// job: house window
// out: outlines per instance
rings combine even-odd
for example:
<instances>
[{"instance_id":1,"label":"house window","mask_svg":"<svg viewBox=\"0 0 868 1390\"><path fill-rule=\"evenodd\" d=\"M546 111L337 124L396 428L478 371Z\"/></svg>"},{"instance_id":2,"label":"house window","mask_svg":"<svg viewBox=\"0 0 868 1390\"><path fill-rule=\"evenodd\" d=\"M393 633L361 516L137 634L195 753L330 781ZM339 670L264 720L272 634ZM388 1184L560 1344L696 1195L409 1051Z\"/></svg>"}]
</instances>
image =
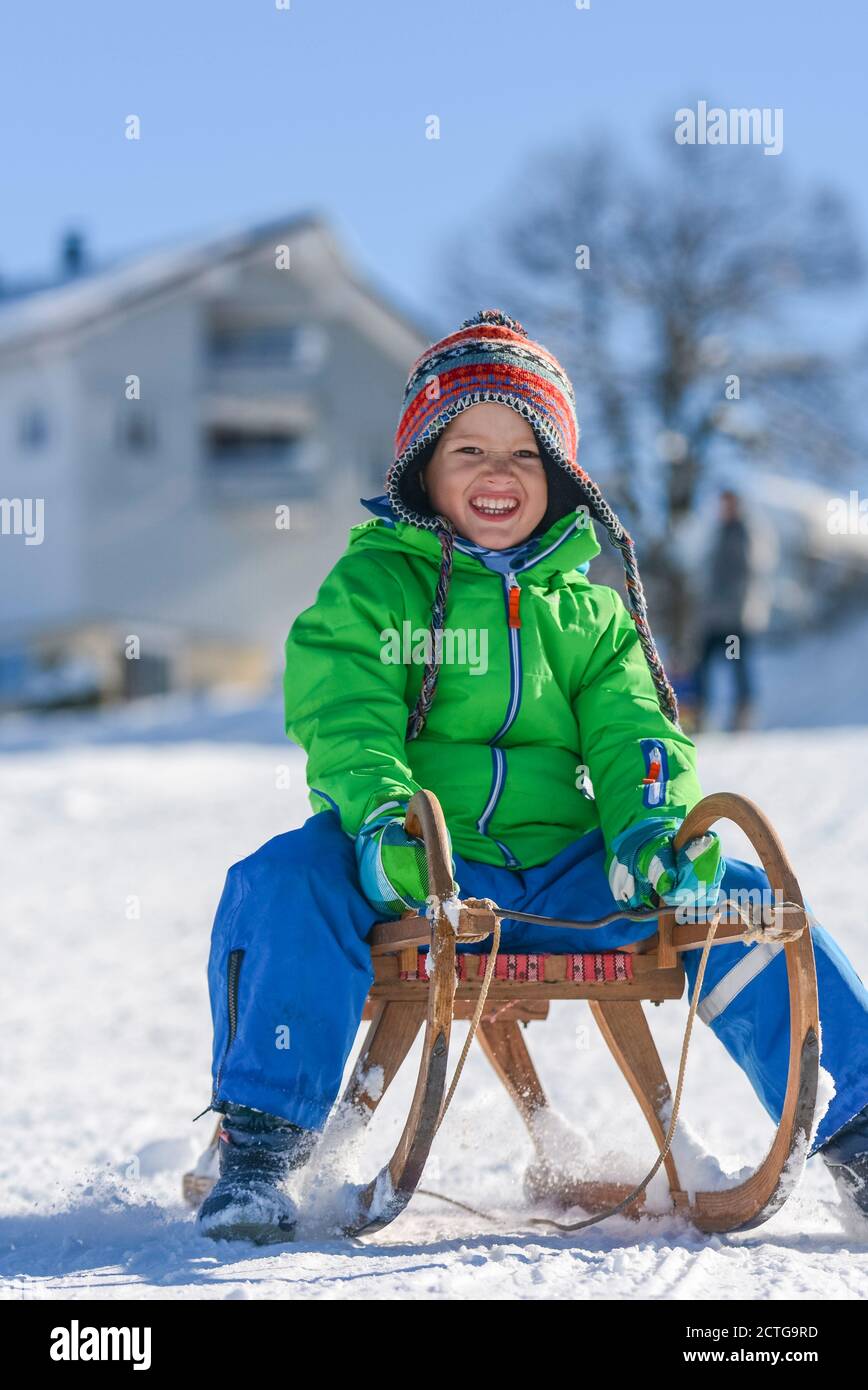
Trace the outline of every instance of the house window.
<instances>
[{"instance_id":1,"label":"house window","mask_svg":"<svg viewBox=\"0 0 868 1390\"><path fill-rule=\"evenodd\" d=\"M244 497L309 497L315 493L317 486L316 454L305 437L279 425L245 426L213 425L206 430L206 462L210 481L221 495Z\"/></svg>"},{"instance_id":2,"label":"house window","mask_svg":"<svg viewBox=\"0 0 868 1390\"><path fill-rule=\"evenodd\" d=\"M127 700L168 693L173 689L173 666L171 657L164 653L143 653L135 660L121 660L123 695Z\"/></svg>"},{"instance_id":3,"label":"house window","mask_svg":"<svg viewBox=\"0 0 868 1390\"><path fill-rule=\"evenodd\" d=\"M153 413L145 408L138 402L129 401L123 406L119 414L117 424L117 436L119 448L132 455L141 455L150 453L155 449L157 440L156 422Z\"/></svg>"},{"instance_id":4,"label":"house window","mask_svg":"<svg viewBox=\"0 0 868 1390\"><path fill-rule=\"evenodd\" d=\"M212 330L208 346L210 359L217 365L237 365L288 366L294 361L298 345L298 334L296 328L285 325L260 325L253 326L216 327Z\"/></svg>"},{"instance_id":5,"label":"house window","mask_svg":"<svg viewBox=\"0 0 868 1390\"><path fill-rule=\"evenodd\" d=\"M214 367L292 368L307 374L319 368L327 354L328 340L325 330L318 324L294 324L224 325L211 326L207 344L208 358Z\"/></svg>"},{"instance_id":6,"label":"house window","mask_svg":"<svg viewBox=\"0 0 868 1390\"><path fill-rule=\"evenodd\" d=\"M28 406L21 412L18 423L18 442L23 449L36 451L44 447L48 440L49 433L47 413L43 406Z\"/></svg>"}]
</instances>

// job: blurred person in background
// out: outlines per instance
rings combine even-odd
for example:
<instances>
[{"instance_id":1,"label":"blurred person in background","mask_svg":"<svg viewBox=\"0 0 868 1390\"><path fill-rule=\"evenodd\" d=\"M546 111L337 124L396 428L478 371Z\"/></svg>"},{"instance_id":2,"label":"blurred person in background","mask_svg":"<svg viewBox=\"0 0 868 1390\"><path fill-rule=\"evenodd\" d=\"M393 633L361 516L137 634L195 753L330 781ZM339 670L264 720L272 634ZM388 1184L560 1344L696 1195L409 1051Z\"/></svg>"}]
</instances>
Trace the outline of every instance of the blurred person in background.
<instances>
[{"instance_id":1,"label":"blurred person in background","mask_svg":"<svg viewBox=\"0 0 868 1390\"><path fill-rule=\"evenodd\" d=\"M726 488L719 493L719 517L708 554L703 580L699 616L699 655L696 673L696 729L702 729L706 722L710 671L716 660L721 657L731 666L735 704L730 728L735 731L751 728L755 711L754 641L757 635L767 627L769 612L769 589L767 574L769 566L771 538L764 536L761 543L758 534L746 520L741 499L732 489Z\"/></svg>"}]
</instances>

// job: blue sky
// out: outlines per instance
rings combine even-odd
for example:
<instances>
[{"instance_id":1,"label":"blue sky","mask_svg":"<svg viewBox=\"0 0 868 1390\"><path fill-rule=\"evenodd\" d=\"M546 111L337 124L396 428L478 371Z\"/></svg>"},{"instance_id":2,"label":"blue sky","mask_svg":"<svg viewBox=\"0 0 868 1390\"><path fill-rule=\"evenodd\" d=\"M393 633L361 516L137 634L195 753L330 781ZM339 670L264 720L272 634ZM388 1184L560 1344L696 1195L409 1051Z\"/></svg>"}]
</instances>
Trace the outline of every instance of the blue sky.
<instances>
[{"instance_id":1,"label":"blue sky","mask_svg":"<svg viewBox=\"0 0 868 1390\"><path fill-rule=\"evenodd\" d=\"M521 161L553 139L584 138L601 128L640 160L656 122L699 97L724 106L783 107L785 170L796 180L829 180L851 195L868 233L865 145L868 101L864 72L868 20L853 0L732 0L716 5L689 0L594 0L585 12L569 0L445 0L431 5L402 0L293 0L284 12L271 0L154 0L135 5L99 0L6 4L0 43L0 274L14 276L48 269L64 226L80 225L99 256L112 256L310 207L328 213L356 261L410 306L435 310L441 247L455 226L478 227L481 237ZM133 112L142 118L141 141L124 139L124 118ZM441 140L425 140L425 118L440 117Z\"/></svg>"}]
</instances>

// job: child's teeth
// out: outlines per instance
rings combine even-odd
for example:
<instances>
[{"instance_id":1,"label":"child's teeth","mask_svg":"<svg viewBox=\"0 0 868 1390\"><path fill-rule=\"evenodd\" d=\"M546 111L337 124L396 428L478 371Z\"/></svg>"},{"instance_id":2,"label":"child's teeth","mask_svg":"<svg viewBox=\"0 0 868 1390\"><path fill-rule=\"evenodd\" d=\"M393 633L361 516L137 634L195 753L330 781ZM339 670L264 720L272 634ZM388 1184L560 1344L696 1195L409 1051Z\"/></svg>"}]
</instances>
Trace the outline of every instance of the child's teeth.
<instances>
[{"instance_id":1,"label":"child's teeth","mask_svg":"<svg viewBox=\"0 0 868 1390\"><path fill-rule=\"evenodd\" d=\"M479 510L493 514L497 514L508 511L514 510L518 503L513 499L506 499L499 501L477 499L474 504Z\"/></svg>"}]
</instances>

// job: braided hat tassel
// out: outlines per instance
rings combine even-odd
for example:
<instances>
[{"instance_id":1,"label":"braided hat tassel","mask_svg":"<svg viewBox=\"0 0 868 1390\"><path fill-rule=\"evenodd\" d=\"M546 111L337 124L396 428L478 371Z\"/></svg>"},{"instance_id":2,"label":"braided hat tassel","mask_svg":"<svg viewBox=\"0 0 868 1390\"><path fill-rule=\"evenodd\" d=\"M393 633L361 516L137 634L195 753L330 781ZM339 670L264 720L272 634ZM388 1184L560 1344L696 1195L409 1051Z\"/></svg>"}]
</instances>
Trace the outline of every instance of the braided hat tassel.
<instances>
[{"instance_id":1,"label":"braided hat tassel","mask_svg":"<svg viewBox=\"0 0 868 1390\"><path fill-rule=\"evenodd\" d=\"M406 741L411 741L419 735L424 727L434 699L439 671L439 658L441 653L447 595L452 573L454 550L454 527L448 519L441 516L438 520L437 534L441 547L441 559L429 631L431 658L425 665L420 692L407 724Z\"/></svg>"},{"instance_id":2,"label":"braided hat tassel","mask_svg":"<svg viewBox=\"0 0 868 1390\"><path fill-rule=\"evenodd\" d=\"M667 675L650 627L644 590L639 571L634 542L596 484L583 473L582 486L588 500L591 513L605 529L611 543L620 551L625 573L625 584L630 612L637 630L638 638L656 690L659 704L662 711L676 727L680 728L677 698Z\"/></svg>"}]
</instances>

